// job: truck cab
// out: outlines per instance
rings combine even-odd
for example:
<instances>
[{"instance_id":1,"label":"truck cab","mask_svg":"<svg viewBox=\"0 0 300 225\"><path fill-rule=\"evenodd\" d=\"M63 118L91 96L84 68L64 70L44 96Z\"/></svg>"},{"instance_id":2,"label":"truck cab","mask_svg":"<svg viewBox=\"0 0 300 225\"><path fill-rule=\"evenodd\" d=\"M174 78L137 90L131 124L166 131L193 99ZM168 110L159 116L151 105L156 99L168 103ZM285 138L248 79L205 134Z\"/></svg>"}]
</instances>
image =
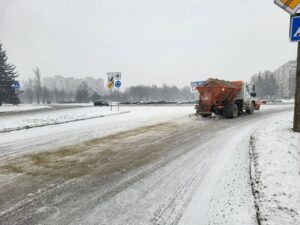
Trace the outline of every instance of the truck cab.
<instances>
[{"instance_id":1,"label":"truck cab","mask_svg":"<svg viewBox=\"0 0 300 225\"><path fill-rule=\"evenodd\" d=\"M235 100L235 102L238 106L240 114L241 113L245 111L249 114L252 114L254 111L259 109L260 105L255 99L256 95L255 89L255 85L244 82L242 83L241 89L237 94Z\"/></svg>"}]
</instances>

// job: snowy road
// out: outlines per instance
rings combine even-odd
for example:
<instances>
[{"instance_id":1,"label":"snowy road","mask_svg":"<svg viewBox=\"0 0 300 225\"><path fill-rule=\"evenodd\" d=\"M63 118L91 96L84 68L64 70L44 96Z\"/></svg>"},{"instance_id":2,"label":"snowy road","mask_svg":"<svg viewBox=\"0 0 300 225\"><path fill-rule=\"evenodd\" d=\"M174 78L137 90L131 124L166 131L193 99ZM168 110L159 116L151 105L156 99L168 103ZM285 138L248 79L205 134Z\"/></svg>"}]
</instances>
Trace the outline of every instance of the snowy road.
<instances>
[{"instance_id":1,"label":"snowy road","mask_svg":"<svg viewBox=\"0 0 300 225\"><path fill-rule=\"evenodd\" d=\"M37 128L6 133L0 133L0 159L4 157L30 152L53 149L60 147L69 145L115 133L138 127L145 126L178 119L178 118L195 112L192 106L165 106L161 107L149 106L142 106L140 107L121 107L121 112L130 112L123 115L119 115L110 117L104 117L52 126L41 127ZM87 118L114 113L118 113L115 108L111 113L109 107L85 107L83 108L68 109L50 112L22 116L18 115L0 117L0 130L4 128L16 128L26 126L33 126L48 123L70 121L80 118Z\"/></svg>"},{"instance_id":2,"label":"snowy road","mask_svg":"<svg viewBox=\"0 0 300 225\"><path fill-rule=\"evenodd\" d=\"M249 181L249 138L254 129L265 119L280 114L289 114L293 106L269 106L251 116L246 115L234 120L191 118L187 116L190 109L186 107L158 108L144 112L145 108L134 109L131 115L116 115L114 121L104 118L60 126L46 127L0 135L0 151L2 158L0 165L0 224L105 224L109 225L140 224L231 224L256 224L256 218ZM176 109L176 113L162 113ZM69 143L78 143L68 147ZM32 152L28 156L22 153Z\"/></svg>"}]
</instances>

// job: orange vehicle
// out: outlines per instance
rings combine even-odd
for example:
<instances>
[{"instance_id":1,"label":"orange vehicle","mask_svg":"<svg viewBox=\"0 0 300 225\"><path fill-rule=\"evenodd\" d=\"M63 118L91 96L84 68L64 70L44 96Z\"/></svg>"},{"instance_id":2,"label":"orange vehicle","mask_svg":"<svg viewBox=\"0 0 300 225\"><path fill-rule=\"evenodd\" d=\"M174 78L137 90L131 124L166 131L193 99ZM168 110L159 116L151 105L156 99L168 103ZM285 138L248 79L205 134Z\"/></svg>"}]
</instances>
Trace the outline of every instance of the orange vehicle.
<instances>
[{"instance_id":1,"label":"orange vehicle","mask_svg":"<svg viewBox=\"0 0 300 225\"><path fill-rule=\"evenodd\" d=\"M201 83L196 89L198 90L199 94L199 104L195 107L197 111L197 114L203 117L208 117L212 115L212 113L223 116L227 118L233 118L237 117L245 111L249 114L253 114L254 110L259 110L260 106L260 103L253 99L256 96L254 84L251 89L250 86L252 85L247 84L242 81L229 81L214 79L211 78L206 81Z\"/></svg>"}]
</instances>

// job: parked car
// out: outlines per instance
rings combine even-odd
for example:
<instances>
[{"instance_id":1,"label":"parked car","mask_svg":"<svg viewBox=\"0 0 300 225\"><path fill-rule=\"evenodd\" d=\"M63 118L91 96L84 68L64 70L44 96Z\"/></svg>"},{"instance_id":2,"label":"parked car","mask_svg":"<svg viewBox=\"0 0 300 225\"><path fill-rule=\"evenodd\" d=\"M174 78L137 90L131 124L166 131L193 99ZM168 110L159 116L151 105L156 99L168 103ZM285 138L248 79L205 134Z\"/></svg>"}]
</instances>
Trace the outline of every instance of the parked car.
<instances>
[{"instance_id":1,"label":"parked car","mask_svg":"<svg viewBox=\"0 0 300 225\"><path fill-rule=\"evenodd\" d=\"M93 102L94 104L94 106L109 106L109 103L107 101L100 99L97 100Z\"/></svg>"}]
</instances>

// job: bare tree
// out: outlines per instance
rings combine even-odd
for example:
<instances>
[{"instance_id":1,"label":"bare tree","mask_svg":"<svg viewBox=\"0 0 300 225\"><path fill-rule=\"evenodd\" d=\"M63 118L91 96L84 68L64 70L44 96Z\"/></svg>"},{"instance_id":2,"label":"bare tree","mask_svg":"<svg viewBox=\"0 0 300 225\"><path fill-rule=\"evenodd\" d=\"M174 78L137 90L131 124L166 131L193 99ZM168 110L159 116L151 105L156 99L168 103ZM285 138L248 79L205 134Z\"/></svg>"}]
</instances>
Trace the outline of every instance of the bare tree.
<instances>
[{"instance_id":1,"label":"bare tree","mask_svg":"<svg viewBox=\"0 0 300 225\"><path fill-rule=\"evenodd\" d=\"M33 92L34 94L33 87L33 83L32 79L29 79L28 82L29 83L25 86L27 86L25 90L25 95L27 96L28 100L28 101L31 105L33 101Z\"/></svg>"},{"instance_id":2,"label":"bare tree","mask_svg":"<svg viewBox=\"0 0 300 225\"><path fill-rule=\"evenodd\" d=\"M161 87L159 87L155 85L150 86L146 86L140 85L127 88L124 93L121 94L121 96L130 101L163 101L172 101L193 100L194 98L194 94L192 94L189 87L185 87L181 89L180 89L176 86L169 86L165 84Z\"/></svg>"},{"instance_id":3,"label":"bare tree","mask_svg":"<svg viewBox=\"0 0 300 225\"><path fill-rule=\"evenodd\" d=\"M40 103L42 92L41 78L41 74L40 71L38 67L35 68L37 69L33 69L33 71L35 75L34 81L35 83L35 92L36 96L37 104L41 104Z\"/></svg>"},{"instance_id":4,"label":"bare tree","mask_svg":"<svg viewBox=\"0 0 300 225\"><path fill-rule=\"evenodd\" d=\"M42 89L42 100L43 104L47 103L47 104L51 103L52 97L52 93L47 87L43 86Z\"/></svg>"}]
</instances>

